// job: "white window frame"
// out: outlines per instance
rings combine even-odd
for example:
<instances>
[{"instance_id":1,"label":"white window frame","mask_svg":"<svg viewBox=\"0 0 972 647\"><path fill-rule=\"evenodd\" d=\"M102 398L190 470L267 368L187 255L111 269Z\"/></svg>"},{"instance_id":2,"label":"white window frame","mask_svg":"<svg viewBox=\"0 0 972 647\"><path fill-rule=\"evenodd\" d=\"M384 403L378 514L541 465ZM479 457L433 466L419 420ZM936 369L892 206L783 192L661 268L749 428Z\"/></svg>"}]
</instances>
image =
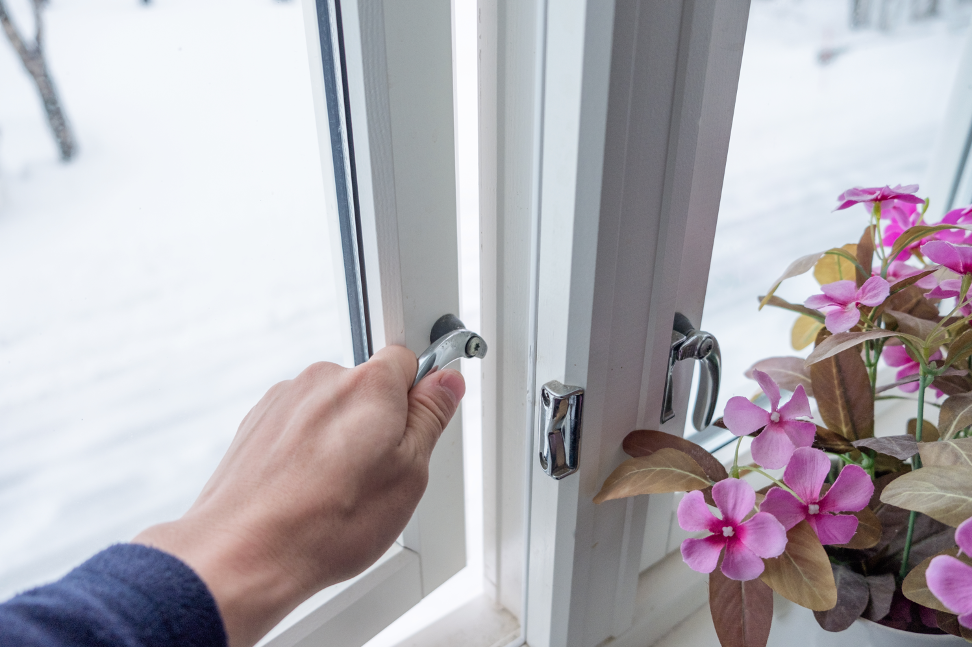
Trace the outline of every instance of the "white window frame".
<instances>
[{"instance_id":1,"label":"white window frame","mask_svg":"<svg viewBox=\"0 0 972 647\"><path fill-rule=\"evenodd\" d=\"M459 280L452 21L451 0L427 0L401 3L378 0L304 0L304 15L324 180L329 202L327 215L333 257L349 287L347 345L353 348L356 364L367 359L372 349L400 343L419 355L427 348L432 325L441 315L459 313ZM325 589L297 608L260 642L269 646L316 645L359 647L466 565L461 412L456 414L441 437L431 459L427 490L399 541L375 565L353 580Z\"/></svg>"}]
</instances>

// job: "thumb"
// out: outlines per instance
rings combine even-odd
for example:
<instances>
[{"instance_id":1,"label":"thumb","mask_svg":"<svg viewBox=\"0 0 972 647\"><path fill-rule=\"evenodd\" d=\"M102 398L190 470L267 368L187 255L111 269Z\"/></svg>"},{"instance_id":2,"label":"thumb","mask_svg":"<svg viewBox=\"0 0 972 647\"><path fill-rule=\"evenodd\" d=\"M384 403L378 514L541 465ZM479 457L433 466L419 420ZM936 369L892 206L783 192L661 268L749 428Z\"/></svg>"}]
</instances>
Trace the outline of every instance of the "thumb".
<instances>
[{"instance_id":1,"label":"thumb","mask_svg":"<svg viewBox=\"0 0 972 647\"><path fill-rule=\"evenodd\" d=\"M430 456L438 439L458 408L459 403L465 392L465 385L463 377L460 372L450 369L444 369L423 378L409 393L409 405L405 436L410 437L426 455Z\"/></svg>"}]
</instances>

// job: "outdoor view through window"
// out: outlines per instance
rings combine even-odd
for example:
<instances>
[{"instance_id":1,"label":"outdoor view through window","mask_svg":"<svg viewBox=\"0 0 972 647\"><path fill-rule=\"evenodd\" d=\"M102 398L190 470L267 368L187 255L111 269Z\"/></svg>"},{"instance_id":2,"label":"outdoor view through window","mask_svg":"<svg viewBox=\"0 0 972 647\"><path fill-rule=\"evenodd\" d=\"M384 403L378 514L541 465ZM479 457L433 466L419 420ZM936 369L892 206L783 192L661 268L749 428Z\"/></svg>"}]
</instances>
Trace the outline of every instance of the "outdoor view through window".
<instances>
[{"instance_id":1,"label":"outdoor view through window","mask_svg":"<svg viewBox=\"0 0 972 647\"><path fill-rule=\"evenodd\" d=\"M342 345L344 278L334 272L327 228L326 205L300 1L264 0L54 0L42 2L47 63L78 145L72 160L63 164L33 83L7 39L0 32L0 521L0 597L55 577L112 542L126 541L148 524L177 517L188 507L217 463L245 414L274 382L292 377L314 360L350 363L350 349ZM34 40L30 0L4 0L25 39Z\"/></svg>"},{"instance_id":2,"label":"outdoor view through window","mask_svg":"<svg viewBox=\"0 0 972 647\"><path fill-rule=\"evenodd\" d=\"M928 185L927 173L953 85L972 10L969 0L752 0L722 198L701 328L714 334L722 345L724 378L717 411L720 415L729 396L756 394L759 386L742 375L755 361L772 356L804 356L811 350L794 351L790 344L790 333L797 314L769 307L757 312L758 299L795 258L858 240L868 221L862 206L834 213L838 195L849 187L906 184ZM777 294L797 304L820 290L811 273L786 282ZM936 222L941 215L941 205L932 205L929 215Z\"/></svg>"}]
</instances>

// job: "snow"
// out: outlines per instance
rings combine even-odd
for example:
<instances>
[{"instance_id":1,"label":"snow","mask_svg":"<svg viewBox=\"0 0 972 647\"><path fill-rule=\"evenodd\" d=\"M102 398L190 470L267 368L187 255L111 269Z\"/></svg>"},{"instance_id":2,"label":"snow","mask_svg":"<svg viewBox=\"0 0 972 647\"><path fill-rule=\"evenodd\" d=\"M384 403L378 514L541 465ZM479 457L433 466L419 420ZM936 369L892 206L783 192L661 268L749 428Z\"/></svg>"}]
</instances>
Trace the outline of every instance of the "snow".
<instances>
[{"instance_id":1,"label":"snow","mask_svg":"<svg viewBox=\"0 0 972 647\"><path fill-rule=\"evenodd\" d=\"M759 388L741 374L758 359L781 355L806 355L809 351L794 352L788 339L796 314L768 307L757 312L757 300L792 261L801 256L858 241L868 221L863 207L834 213L837 195L848 187L923 183L956 73L959 54L966 37L970 4L962 2L943 3L943 17L911 23L900 21L892 31L848 29L848 0L754 0L748 29L719 218L701 328L716 335L723 353L723 382L718 413L731 395L753 395ZM776 294L798 304L819 290L811 274L786 282ZM834 54L827 65L820 62L820 53Z\"/></svg>"},{"instance_id":2,"label":"snow","mask_svg":"<svg viewBox=\"0 0 972 647\"><path fill-rule=\"evenodd\" d=\"M324 197L300 4L262 0L162 0L147 7L133 0L93 0L71 3L54 1L47 13L49 61L80 143L80 156L72 164L60 165L34 91L6 41L0 43L0 180L4 185L0 216L0 458L0 597L57 576L107 544L129 539L147 524L176 517L188 507L223 453L241 419L268 387L320 359L348 363L340 341L335 289L324 217Z\"/></svg>"}]
</instances>

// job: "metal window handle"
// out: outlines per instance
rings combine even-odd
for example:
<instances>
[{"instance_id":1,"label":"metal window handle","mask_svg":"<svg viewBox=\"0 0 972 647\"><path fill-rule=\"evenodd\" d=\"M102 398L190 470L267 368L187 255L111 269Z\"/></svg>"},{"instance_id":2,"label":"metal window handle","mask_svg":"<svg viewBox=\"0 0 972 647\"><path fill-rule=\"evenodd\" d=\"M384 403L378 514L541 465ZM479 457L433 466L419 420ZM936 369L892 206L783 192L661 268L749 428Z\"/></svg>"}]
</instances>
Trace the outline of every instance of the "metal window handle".
<instances>
[{"instance_id":1,"label":"metal window handle","mask_svg":"<svg viewBox=\"0 0 972 647\"><path fill-rule=\"evenodd\" d=\"M721 355L719 345L715 337L707 332L696 330L689 320L680 313L676 313L674 321L667 376L661 418L662 423L669 421L675 416L673 401L674 392L673 377L674 366L677 361L689 359L701 361L698 395L693 415L693 424L697 430L702 431L710 425L714 414L719 391L721 374Z\"/></svg>"},{"instance_id":2,"label":"metal window handle","mask_svg":"<svg viewBox=\"0 0 972 647\"><path fill-rule=\"evenodd\" d=\"M579 464L579 455L584 389L580 387L565 385L558 381L549 381L541 387L538 438L539 456L541 467L547 475L559 480L577 471Z\"/></svg>"},{"instance_id":3,"label":"metal window handle","mask_svg":"<svg viewBox=\"0 0 972 647\"><path fill-rule=\"evenodd\" d=\"M461 358L483 358L487 351L487 346L484 340L477 334L465 328L463 322L454 315L446 314L439 318L433 326L430 335L431 344L418 359L418 370L412 388L425 376L443 368L451 362Z\"/></svg>"}]
</instances>

